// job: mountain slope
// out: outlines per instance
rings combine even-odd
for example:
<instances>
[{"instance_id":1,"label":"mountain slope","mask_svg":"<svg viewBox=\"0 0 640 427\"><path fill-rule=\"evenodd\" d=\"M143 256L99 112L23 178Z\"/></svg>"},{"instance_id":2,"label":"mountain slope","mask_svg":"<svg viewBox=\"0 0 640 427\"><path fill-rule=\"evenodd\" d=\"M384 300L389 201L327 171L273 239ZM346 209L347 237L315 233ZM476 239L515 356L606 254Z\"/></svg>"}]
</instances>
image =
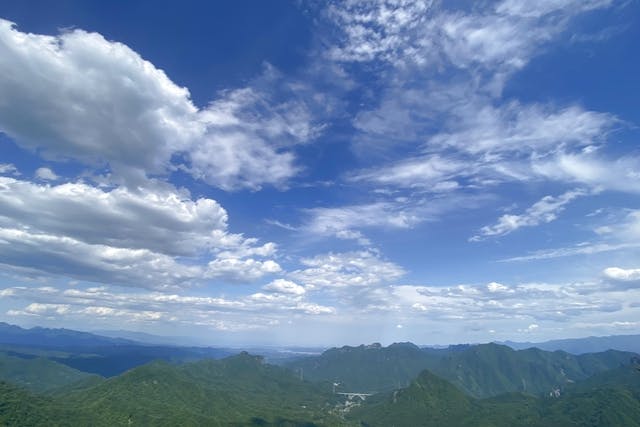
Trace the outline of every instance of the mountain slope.
<instances>
[{"instance_id":1,"label":"mountain slope","mask_svg":"<svg viewBox=\"0 0 640 427\"><path fill-rule=\"evenodd\" d=\"M431 367L434 373L448 380L474 397L488 397L510 392L522 392L537 395L549 393L553 389L565 386L587 378L593 374L628 364L635 355L631 353L612 351L576 356L563 352L547 352L537 349L531 349L516 351L506 346L491 343L474 346L464 351L445 355L438 363Z\"/></svg>"},{"instance_id":2,"label":"mountain slope","mask_svg":"<svg viewBox=\"0 0 640 427\"><path fill-rule=\"evenodd\" d=\"M73 369L61 364L42 358L25 359L8 355L0 352L0 380L23 387L34 392L50 392L59 389L72 386L74 384L95 382L101 378L97 376L89 374Z\"/></svg>"},{"instance_id":3,"label":"mountain slope","mask_svg":"<svg viewBox=\"0 0 640 427\"><path fill-rule=\"evenodd\" d=\"M383 426L408 427L430 426L475 427L564 427L571 426L594 427L640 427L640 372L637 366L626 366L602 373L583 382L571 386L559 397L535 397L519 393L511 393L485 399L475 399L464 394L451 384L426 371L422 373L409 387L369 400L348 414L349 419L371 427Z\"/></svg>"},{"instance_id":4,"label":"mountain slope","mask_svg":"<svg viewBox=\"0 0 640 427\"><path fill-rule=\"evenodd\" d=\"M470 419L478 407L475 402L455 387L446 381L425 370L407 388L395 391L387 395L382 399L372 399L366 404L354 409L348 416L352 419L360 421L366 426L449 426L453 427L468 425Z\"/></svg>"},{"instance_id":5,"label":"mountain slope","mask_svg":"<svg viewBox=\"0 0 640 427\"><path fill-rule=\"evenodd\" d=\"M157 362L136 368L122 375L110 379L91 389L66 395L65 400L94 414L99 419L112 425L123 425L130 422L140 425L220 425L273 423L280 425L341 425L341 421L329 414L333 397L330 392L301 381L284 369L262 363L262 359L245 353L222 360L209 360L178 366Z\"/></svg>"},{"instance_id":6,"label":"mountain slope","mask_svg":"<svg viewBox=\"0 0 640 427\"><path fill-rule=\"evenodd\" d=\"M438 350L424 351L410 343L397 343L384 348L380 344L364 345L356 347L345 346L340 348L332 348L317 356L302 358L284 365L298 374L302 373L305 379L319 382L340 383L337 387L338 391L357 392L377 392L388 391L406 386L424 369L435 365L445 350Z\"/></svg>"},{"instance_id":7,"label":"mountain slope","mask_svg":"<svg viewBox=\"0 0 640 427\"><path fill-rule=\"evenodd\" d=\"M510 392L522 392L536 395L545 394L558 387L563 387L573 382L585 379L594 374L629 363L634 353L611 351L577 356L562 352L547 352L537 349L531 349L516 351L506 346L492 343L438 350L431 349L423 350L409 343L403 343L383 347L378 344L367 346L334 348L326 351L319 356L310 357L294 361L285 366L310 380L331 383L339 383L336 390L352 392L382 392L404 387L424 369L428 369L474 397L488 397Z\"/></svg>"}]
</instances>

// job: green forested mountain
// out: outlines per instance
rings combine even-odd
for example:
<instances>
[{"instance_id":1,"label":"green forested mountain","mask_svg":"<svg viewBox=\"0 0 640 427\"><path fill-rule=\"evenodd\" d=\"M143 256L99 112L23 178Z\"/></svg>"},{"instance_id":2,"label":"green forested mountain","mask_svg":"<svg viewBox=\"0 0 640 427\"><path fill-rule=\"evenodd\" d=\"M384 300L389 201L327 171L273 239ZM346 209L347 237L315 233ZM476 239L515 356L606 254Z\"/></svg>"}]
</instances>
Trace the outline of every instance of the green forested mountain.
<instances>
[{"instance_id":1,"label":"green forested mountain","mask_svg":"<svg viewBox=\"0 0 640 427\"><path fill-rule=\"evenodd\" d=\"M15 427L63 427L103 425L89 413L80 408L68 404L63 400L56 400L48 396L43 396L34 394L14 385L4 382L0 382L0 425Z\"/></svg>"},{"instance_id":2,"label":"green forested mountain","mask_svg":"<svg viewBox=\"0 0 640 427\"><path fill-rule=\"evenodd\" d=\"M376 344L353 347L347 346L329 349L318 356L303 358L289 363L285 366L297 373L302 373L304 378L314 381L337 382L339 391L360 392L379 392L392 390L407 386L420 372L427 368L433 368L447 350L437 350L425 351L410 343L397 343L386 347Z\"/></svg>"},{"instance_id":3,"label":"green forested mountain","mask_svg":"<svg viewBox=\"0 0 640 427\"><path fill-rule=\"evenodd\" d=\"M561 351L547 352L534 348L516 351L506 346L491 343L474 346L462 352L448 354L441 358L438 363L430 367L434 373L448 380L462 390L475 397L488 397L510 392L520 392L537 395L549 393L552 389L561 388L573 383L587 378L597 373L612 369L630 363L634 353L623 352L611 350L604 352L575 356Z\"/></svg>"},{"instance_id":4,"label":"green forested mountain","mask_svg":"<svg viewBox=\"0 0 640 427\"><path fill-rule=\"evenodd\" d=\"M87 408L101 419L119 425L131 420L141 425L228 425L234 422L274 422L278 421L323 423L330 420L334 423L339 422L328 414L334 396L326 389L301 381L285 369L263 363L261 357L243 354L220 360L208 360L177 366L161 362L156 362L132 370L88 390L70 394L66 398L83 408Z\"/></svg>"},{"instance_id":5,"label":"green forested mountain","mask_svg":"<svg viewBox=\"0 0 640 427\"><path fill-rule=\"evenodd\" d=\"M67 387L80 384L89 384L93 382L99 381L101 377L83 372L41 357L26 359L13 356L0 352L0 381L5 381L35 392L50 392Z\"/></svg>"},{"instance_id":6,"label":"green forested mountain","mask_svg":"<svg viewBox=\"0 0 640 427\"><path fill-rule=\"evenodd\" d=\"M414 427L425 426L513 427L517 426L538 427L564 427L571 426L594 427L640 427L640 372L637 366L626 366L597 376L582 384L577 383L559 396L538 398L520 393L510 393L486 399L475 399L464 394L451 384L425 370L409 387L369 400L349 413L349 418L366 426L410 426ZM613 378L627 377L622 384Z\"/></svg>"},{"instance_id":7,"label":"green forested mountain","mask_svg":"<svg viewBox=\"0 0 640 427\"><path fill-rule=\"evenodd\" d=\"M7 420L4 425L81 425L104 426L136 425L177 426L281 425L286 426L343 425L344 421L331 414L336 398L329 390L301 381L285 369L263 363L262 358L244 353L222 360L207 360L179 366L160 361L136 368L116 377L104 381L92 387L51 396L33 396L22 390L6 385L0 397L6 404L0 407L0 420Z\"/></svg>"},{"instance_id":8,"label":"green forested mountain","mask_svg":"<svg viewBox=\"0 0 640 427\"><path fill-rule=\"evenodd\" d=\"M425 352L409 344L399 344L385 348L378 345L333 349L321 357L314 374L333 367L335 374L351 373L354 384L366 384L368 375L377 375L385 381L404 375L426 361L449 375L459 375L452 381L425 368L405 387L376 394L363 401L339 394L341 385L333 393L333 384L324 380L313 382L304 370L305 380L301 380L298 372L265 363L262 357L245 353L219 360L204 360L180 365L156 361L108 379L97 379L80 373L78 381L62 381L56 372L70 369L43 359L18 360L6 355L6 382L0 383L0 425L15 426L246 426L451 426L510 427L621 426L640 427L640 366L637 355L618 352L608 352L577 357L560 352L548 353L540 350L514 351L498 345L482 345L445 352ZM523 382L532 384L525 394L520 390L484 398L473 396L473 386L487 395ZM551 396L544 388L563 379L568 379ZM28 390L24 379L39 377L41 384ZM9 366L18 366L23 374L11 370ZM390 365L397 368L385 371Z\"/></svg>"},{"instance_id":9,"label":"green forested mountain","mask_svg":"<svg viewBox=\"0 0 640 427\"><path fill-rule=\"evenodd\" d=\"M408 385L422 370L426 369L449 381L463 391L475 397L482 398L510 392L522 392L536 395L549 393L553 389L587 378L593 374L628 364L634 354L612 350L601 353L574 355L559 351L547 352L535 348L516 351L507 346L490 343L465 347L452 350L423 350L408 342L384 347L377 345L335 348L325 351L322 355L306 358L289 363L288 367L296 372L302 371L306 379L340 383L339 389L344 391L377 392L392 390Z\"/></svg>"},{"instance_id":10,"label":"green forested mountain","mask_svg":"<svg viewBox=\"0 0 640 427\"><path fill-rule=\"evenodd\" d=\"M468 396L446 381L425 370L407 388L401 389L370 400L349 413L349 418L355 421L363 421L365 425L378 426L450 426L467 425L471 415L478 410L478 405Z\"/></svg>"}]
</instances>

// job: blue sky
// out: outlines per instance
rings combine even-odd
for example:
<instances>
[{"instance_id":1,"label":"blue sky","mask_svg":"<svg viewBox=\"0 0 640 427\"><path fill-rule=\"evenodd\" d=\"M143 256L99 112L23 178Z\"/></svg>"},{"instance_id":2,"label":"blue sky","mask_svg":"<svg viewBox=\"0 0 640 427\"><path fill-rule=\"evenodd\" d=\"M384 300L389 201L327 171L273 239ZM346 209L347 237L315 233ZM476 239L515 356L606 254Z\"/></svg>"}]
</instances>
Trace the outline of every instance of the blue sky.
<instances>
[{"instance_id":1,"label":"blue sky","mask_svg":"<svg viewBox=\"0 0 640 427\"><path fill-rule=\"evenodd\" d=\"M335 345L408 340L424 344L516 340L636 333L640 328L640 137L639 79L640 4L636 1L576 0L457 2L388 0L377 2L98 2L2 2L0 16L0 320L21 325L61 326L85 330L122 329L195 337L207 344L300 344Z\"/></svg>"}]
</instances>

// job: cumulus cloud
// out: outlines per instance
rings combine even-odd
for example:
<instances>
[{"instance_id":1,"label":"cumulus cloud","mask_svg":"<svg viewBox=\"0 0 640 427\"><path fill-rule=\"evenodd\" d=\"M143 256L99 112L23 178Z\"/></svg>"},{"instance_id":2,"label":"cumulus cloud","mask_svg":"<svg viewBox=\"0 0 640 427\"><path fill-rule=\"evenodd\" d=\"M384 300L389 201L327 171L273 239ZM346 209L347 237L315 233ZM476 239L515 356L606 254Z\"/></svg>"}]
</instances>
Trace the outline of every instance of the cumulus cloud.
<instances>
[{"instance_id":1,"label":"cumulus cloud","mask_svg":"<svg viewBox=\"0 0 640 427\"><path fill-rule=\"evenodd\" d=\"M163 173L173 152L185 149L189 144L190 139L202 132L203 125L196 118L197 110L190 101L188 91L174 84L165 74L125 45L108 41L98 34L77 30L66 32L58 36L47 36L20 32L11 22L1 20L0 25L0 86L3 96L0 105L0 128L20 144L33 149L43 147L50 156L72 157L95 162L109 162L114 167L142 169L151 173Z\"/></svg>"},{"instance_id":2,"label":"cumulus cloud","mask_svg":"<svg viewBox=\"0 0 640 427\"><path fill-rule=\"evenodd\" d=\"M148 188L135 192L123 187L101 189L80 182L55 185L42 185L7 177L0 177L0 231L4 244L0 245L4 265L56 274L67 274L74 278L155 288L185 284L194 280L222 279L234 281L250 281L281 270L275 261L261 258L273 256L277 249L272 241L260 245L259 240L228 232L228 213L214 200L203 198L193 201L188 194L168 187ZM184 260L199 257L210 260L206 266Z\"/></svg>"},{"instance_id":3,"label":"cumulus cloud","mask_svg":"<svg viewBox=\"0 0 640 427\"><path fill-rule=\"evenodd\" d=\"M448 321L455 320L461 322L483 321L485 322L507 320L520 323L535 324L546 321L552 321L561 323L574 322L578 319L610 313L621 313L626 311L626 302L637 290L631 289L616 292L599 281L584 283L553 284L549 283L526 283L514 285L507 285L495 282L484 285L432 286L398 285L391 286L382 292L378 290L368 293L363 309L368 312L403 312L412 313L414 321L423 317L433 321Z\"/></svg>"},{"instance_id":4,"label":"cumulus cloud","mask_svg":"<svg viewBox=\"0 0 640 427\"><path fill-rule=\"evenodd\" d=\"M375 253L368 251L358 251L342 253L330 253L300 260L304 268L290 272L289 277L301 284L309 291L321 289L371 287L397 280L405 273L401 267L389 261L382 259Z\"/></svg>"},{"instance_id":5,"label":"cumulus cloud","mask_svg":"<svg viewBox=\"0 0 640 427\"><path fill-rule=\"evenodd\" d=\"M306 291L303 287L299 285L294 282L284 279L276 279L263 287L263 289L271 292L287 294L298 295L302 295L306 293Z\"/></svg>"},{"instance_id":6,"label":"cumulus cloud","mask_svg":"<svg viewBox=\"0 0 640 427\"><path fill-rule=\"evenodd\" d=\"M204 276L206 278L225 278L228 280L246 282L253 281L266 275L280 272L282 270L279 264L272 260L266 260L262 261L253 259L219 258L208 263Z\"/></svg>"},{"instance_id":7,"label":"cumulus cloud","mask_svg":"<svg viewBox=\"0 0 640 427\"><path fill-rule=\"evenodd\" d=\"M6 175L10 175L19 176L20 174L15 165L8 163L3 163L1 164L0 165L0 174Z\"/></svg>"},{"instance_id":8,"label":"cumulus cloud","mask_svg":"<svg viewBox=\"0 0 640 427\"><path fill-rule=\"evenodd\" d=\"M115 246L137 249L148 249L170 255L194 255L219 248L234 248L242 245L245 241L240 235L229 234L227 230L228 214L215 200L202 198L192 202L188 194L168 189L146 189L140 192L134 192L122 187L106 190L78 182L49 186L5 177L0 179L0 224L6 225L15 224L34 230L39 230L71 237L92 244L100 243Z\"/></svg>"},{"instance_id":9,"label":"cumulus cloud","mask_svg":"<svg viewBox=\"0 0 640 427\"><path fill-rule=\"evenodd\" d=\"M0 264L4 269L21 271L22 273L33 274L57 275L76 279L122 285L161 289L184 285L191 280L204 278L200 267L180 263L169 256L144 249L134 249L114 247L100 244L88 244L72 238L8 228L0 228Z\"/></svg>"},{"instance_id":10,"label":"cumulus cloud","mask_svg":"<svg viewBox=\"0 0 640 427\"><path fill-rule=\"evenodd\" d=\"M1 291L0 298L8 299L16 302L27 300L31 302L19 309L11 309L6 315L13 316L38 316L58 319L62 317L90 324L97 322L106 322L161 323L165 322L187 326L201 325L220 330L264 329L271 326L283 319L289 318L291 314L313 316L334 314L336 310L332 307L312 302L297 294L279 294L272 296L265 294L253 294L232 299L217 297L182 295L157 292L120 292L104 287L94 287L63 290L51 287L12 287Z\"/></svg>"},{"instance_id":11,"label":"cumulus cloud","mask_svg":"<svg viewBox=\"0 0 640 427\"><path fill-rule=\"evenodd\" d=\"M293 155L282 150L287 141L298 142L312 137L310 117L304 103L293 101L275 102L259 90L251 87L224 92L205 109L199 109L192 103L188 90L173 83L168 76L126 45L107 40L99 34L76 30L66 31L55 37L21 32L10 21L0 20L0 90L3 94L0 104L0 129L23 147L40 150L43 155L55 159L73 158L97 167L109 166L114 179L135 187L151 175L164 174L180 168L209 183L227 189L247 187L257 189L263 184L281 184L296 173Z\"/></svg>"},{"instance_id":12,"label":"cumulus cloud","mask_svg":"<svg viewBox=\"0 0 640 427\"><path fill-rule=\"evenodd\" d=\"M59 177L54 173L52 169L45 167L40 167L42 168L38 168L35 172L35 177L41 180L48 181L54 181L58 179Z\"/></svg>"},{"instance_id":13,"label":"cumulus cloud","mask_svg":"<svg viewBox=\"0 0 640 427\"><path fill-rule=\"evenodd\" d=\"M640 285L640 269L625 269L617 267L608 267L603 272L604 277L610 281L618 286L636 286Z\"/></svg>"}]
</instances>

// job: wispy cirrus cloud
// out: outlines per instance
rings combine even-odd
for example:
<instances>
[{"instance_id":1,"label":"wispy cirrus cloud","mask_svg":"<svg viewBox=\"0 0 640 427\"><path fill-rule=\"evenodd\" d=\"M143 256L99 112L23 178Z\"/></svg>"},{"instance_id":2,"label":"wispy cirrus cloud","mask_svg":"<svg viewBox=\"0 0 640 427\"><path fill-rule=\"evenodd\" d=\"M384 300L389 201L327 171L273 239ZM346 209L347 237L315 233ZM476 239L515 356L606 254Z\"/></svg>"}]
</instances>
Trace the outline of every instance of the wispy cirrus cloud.
<instances>
[{"instance_id":1,"label":"wispy cirrus cloud","mask_svg":"<svg viewBox=\"0 0 640 427\"><path fill-rule=\"evenodd\" d=\"M352 141L353 150L363 158L373 158L373 166L348 174L347 179L353 184L404 191L414 204L431 202L432 194L463 196L481 192L485 194L506 183L545 182L585 186L591 191L637 191L637 159L630 155L614 157L605 153L610 134L624 124L614 114L592 111L578 104L526 103L513 99L502 99L502 88L512 75L563 36L574 18L583 13L611 7L611 1L576 2L572 0L544 2L532 7L516 0L488 3L467 9L426 2L380 2L354 1L328 7L325 17L337 27L335 38L326 40L328 58L343 64L375 64L380 95L372 100L373 107L360 108L351 123L356 131ZM490 235L504 234L523 225L533 226L552 221L569 200L544 199L521 216L504 216L498 225L483 230ZM386 200L378 200L370 205L383 203L390 210L402 209L403 199L394 194ZM315 221L316 228L327 228L324 221ZM386 161L376 164L376 155ZM326 212L344 213L337 208ZM574 199L570 190L565 196Z\"/></svg>"},{"instance_id":2,"label":"wispy cirrus cloud","mask_svg":"<svg viewBox=\"0 0 640 427\"><path fill-rule=\"evenodd\" d=\"M479 233L470 239L472 241L478 241L488 237L501 236L511 233L522 227L531 227L550 222L555 220L564 209L566 205L575 199L589 194L588 191L577 189L565 193L556 197L547 195L527 209L524 213L519 215L511 214L506 214L501 216L494 225L482 227Z\"/></svg>"},{"instance_id":3,"label":"wispy cirrus cloud","mask_svg":"<svg viewBox=\"0 0 640 427\"><path fill-rule=\"evenodd\" d=\"M592 227L593 234L599 237L590 241L585 241L570 246L537 250L525 255L516 256L500 260L502 262L515 262L543 260L580 255L592 255L601 253L628 250L634 250L640 247L638 240L640 233L640 210L624 210L621 212L616 212L616 214L608 217L605 221L601 221Z\"/></svg>"}]
</instances>

